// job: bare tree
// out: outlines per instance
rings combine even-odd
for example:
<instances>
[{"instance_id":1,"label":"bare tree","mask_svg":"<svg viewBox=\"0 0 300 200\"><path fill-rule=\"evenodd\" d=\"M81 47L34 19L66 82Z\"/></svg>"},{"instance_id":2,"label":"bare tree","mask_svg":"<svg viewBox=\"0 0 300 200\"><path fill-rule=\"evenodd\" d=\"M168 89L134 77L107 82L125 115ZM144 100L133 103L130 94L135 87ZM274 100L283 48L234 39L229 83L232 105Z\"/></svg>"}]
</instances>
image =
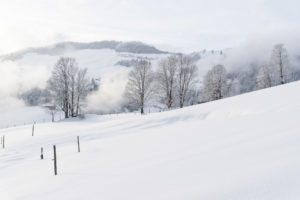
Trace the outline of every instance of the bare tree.
<instances>
[{"instance_id":1,"label":"bare tree","mask_svg":"<svg viewBox=\"0 0 300 200\"><path fill-rule=\"evenodd\" d=\"M270 62L270 68L272 83L273 85L282 84L286 83L288 79L289 73L289 66L287 50L285 48L283 44L278 44L274 46L271 57Z\"/></svg>"},{"instance_id":2,"label":"bare tree","mask_svg":"<svg viewBox=\"0 0 300 200\"><path fill-rule=\"evenodd\" d=\"M80 69L77 74L76 83L76 90L77 100L76 111L76 115L77 117L80 113L81 107L81 101L85 99L88 94L88 93L90 89L89 85L90 86L88 78L86 77L87 75L87 68L83 68L85 69Z\"/></svg>"},{"instance_id":3,"label":"bare tree","mask_svg":"<svg viewBox=\"0 0 300 200\"><path fill-rule=\"evenodd\" d=\"M222 65L216 65L209 71L207 73L204 78L202 94L203 101L208 101L217 100L223 98L227 87L226 72L226 70L224 66Z\"/></svg>"},{"instance_id":4,"label":"bare tree","mask_svg":"<svg viewBox=\"0 0 300 200\"><path fill-rule=\"evenodd\" d=\"M48 84L48 88L50 92L50 93L58 107L62 108L61 109L65 114L65 118L69 118L69 89L70 85L69 72L70 66L76 65L75 64L75 59L69 58L65 58L61 57L58 61L54 67L51 78L49 79Z\"/></svg>"},{"instance_id":5,"label":"bare tree","mask_svg":"<svg viewBox=\"0 0 300 200\"><path fill-rule=\"evenodd\" d=\"M68 74L70 82L70 87L69 89L70 95L69 105L70 115L73 117L77 116L75 115L76 99L75 95L76 89L76 78L78 70L78 67L76 62L73 63L75 64L69 65L69 67Z\"/></svg>"},{"instance_id":6,"label":"bare tree","mask_svg":"<svg viewBox=\"0 0 300 200\"><path fill-rule=\"evenodd\" d=\"M258 89L262 89L266 88L271 87L271 79L268 68L266 66L262 66L264 67L261 67L256 78L256 88Z\"/></svg>"},{"instance_id":7,"label":"bare tree","mask_svg":"<svg viewBox=\"0 0 300 200\"><path fill-rule=\"evenodd\" d=\"M171 108L174 102L175 95L176 81L177 72L178 64L178 59L176 55L172 55L160 61L159 67L157 72L156 75L158 85L158 89L161 90L160 94L161 92L160 98L162 102L162 103L166 105L168 109Z\"/></svg>"},{"instance_id":8,"label":"bare tree","mask_svg":"<svg viewBox=\"0 0 300 200\"><path fill-rule=\"evenodd\" d=\"M141 115L142 114L144 114L144 107L145 105L149 100L152 94L153 74L151 63L145 60L142 60L137 63L129 74L129 79L126 88L125 94L128 98L129 102L132 106L140 108Z\"/></svg>"},{"instance_id":9,"label":"bare tree","mask_svg":"<svg viewBox=\"0 0 300 200\"><path fill-rule=\"evenodd\" d=\"M54 67L51 78L48 80L48 84L47 88L50 94L56 107L62 110L65 114L65 118L69 118L69 116L75 117L78 115L79 105L80 107L79 100L87 96L82 94L87 93L88 89L86 83L88 81L86 78L86 70L78 70L78 66L76 61L74 58L62 57L58 61Z\"/></svg>"},{"instance_id":10,"label":"bare tree","mask_svg":"<svg viewBox=\"0 0 300 200\"><path fill-rule=\"evenodd\" d=\"M178 95L180 108L184 108L183 107L188 97L191 93L192 88L195 82L195 80L197 72L197 68L196 66L190 57L188 56L179 55L177 61L178 59L178 74L176 80L177 78L178 84Z\"/></svg>"}]
</instances>

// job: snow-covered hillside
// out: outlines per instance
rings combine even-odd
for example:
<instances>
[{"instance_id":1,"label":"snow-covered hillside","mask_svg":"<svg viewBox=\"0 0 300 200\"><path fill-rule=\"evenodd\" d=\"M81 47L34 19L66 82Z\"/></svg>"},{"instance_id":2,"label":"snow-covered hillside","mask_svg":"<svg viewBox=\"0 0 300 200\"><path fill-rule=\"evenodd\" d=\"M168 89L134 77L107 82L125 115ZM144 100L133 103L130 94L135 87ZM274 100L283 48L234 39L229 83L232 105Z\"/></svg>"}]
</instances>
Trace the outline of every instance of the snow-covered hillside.
<instances>
[{"instance_id":1,"label":"snow-covered hillside","mask_svg":"<svg viewBox=\"0 0 300 200\"><path fill-rule=\"evenodd\" d=\"M142 116L135 114L129 114L98 116L91 115L83 120L37 124L35 128L35 136L31 137L31 126L22 126L0 130L0 135L5 135L5 149L0 149L0 199L4 200L91 199L117 200L122 199L147 199L151 200L168 199L206 199L211 200L220 199L224 200L243 199L267 200L300 199L300 193L300 128L299 124L300 112L300 81L285 85L182 109ZM58 161L58 176L53 176L52 145L57 145ZM81 153L77 152L76 135L81 137ZM45 152L45 160L39 160L41 146Z\"/></svg>"},{"instance_id":2,"label":"snow-covered hillside","mask_svg":"<svg viewBox=\"0 0 300 200\"><path fill-rule=\"evenodd\" d=\"M32 48L0 57L0 111L3 116L11 116L11 112L16 114L12 118L5 118L5 120L0 120L0 128L23 124L31 123L34 121L47 121L51 117L45 113L45 110L38 107L24 108L24 96L26 102L26 94L31 94L32 89L44 89L53 69L53 68L60 56L74 57L77 60L79 67L88 69L88 76L99 82L100 78L100 89L96 92L90 93L86 99L85 113L103 113L124 112L124 91L128 78L128 73L133 65L141 58L150 60L155 71L160 60L172 54L158 49L152 46L139 42L127 42L103 41L101 42L82 43L74 42L65 42L56 44L52 46L37 48ZM227 73L227 80L228 92L225 96L231 96L252 91L256 88L256 79L260 68L269 62L273 44L264 45L256 44L244 45L235 48L220 50L205 50L199 51L189 54L197 66L198 70L196 81L195 94L199 94L205 74L215 65L221 64L225 66ZM299 49L297 44L287 44L289 55L290 66L292 70L291 80L300 80L299 59ZM34 109L35 116L29 116L24 119L23 111ZM194 99L202 99L198 97Z\"/></svg>"}]
</instances>

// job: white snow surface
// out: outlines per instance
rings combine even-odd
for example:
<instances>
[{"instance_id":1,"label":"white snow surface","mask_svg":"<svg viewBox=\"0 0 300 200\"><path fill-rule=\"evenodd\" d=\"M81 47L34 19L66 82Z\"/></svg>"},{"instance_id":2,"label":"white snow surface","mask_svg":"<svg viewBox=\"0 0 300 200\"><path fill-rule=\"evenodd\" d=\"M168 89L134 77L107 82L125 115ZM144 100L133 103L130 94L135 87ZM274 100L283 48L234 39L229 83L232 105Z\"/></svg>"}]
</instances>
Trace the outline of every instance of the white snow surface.
<instances>
[{"instance_id":1,"label":"white snow surface","mask_svg":"<svg viewBox=\"0 0 300 200\"><path fill-rule=\"evenodd\" d=\"M300 200L300 92L300 81L289 84L208 103L170 111L145 115L131 114L107 115L102 116L90 115L83 120L75 119L52 123L43 123L35 125L35 137L31 136L32 125L21 126L0 130L0 136L5 135L5 149L0 148L0 200L7 200L61 200L92 200L96 199L113 200L200 200L239 200L243 199L268 200ZM57 145L58 175L54 177L53 166L53 144ZM77 152L76 136L81 138L81 153ZM43 146L45 159L40 161L40 150Z\"/></svg>"}]
</instances>

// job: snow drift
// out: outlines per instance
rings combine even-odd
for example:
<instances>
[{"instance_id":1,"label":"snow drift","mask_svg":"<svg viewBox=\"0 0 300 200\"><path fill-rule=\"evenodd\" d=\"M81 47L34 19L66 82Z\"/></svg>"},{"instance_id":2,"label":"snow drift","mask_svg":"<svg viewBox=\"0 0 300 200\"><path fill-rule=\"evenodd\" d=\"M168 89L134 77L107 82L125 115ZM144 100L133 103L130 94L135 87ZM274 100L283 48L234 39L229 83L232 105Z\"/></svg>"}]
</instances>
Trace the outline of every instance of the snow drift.
<instances>
[{"instance_id":1,"label":"snow drift","mask_svg":"<svg viewBox=\"0 0 300 200\"><path fill-rule=\"evenodd\" d=\"M175 199L207 199L212 200L253 199L269 200L300 199L300 180L299 176L300 160L300 128L299 124L300 110L300 81L281 86L250 93L234 97L182 109L142 116L135 114L124 114L99 116L91 115L83 120L72 120L55 123L37 124L35 128L35 137L31 137L31 126L24 126L0 130L0 135L5 135L6 141L6 149L0 149L0 188L1 200L67 199ZM57 144L58 158L58 176L53 176L52 145ZM81 137L81 153L77 153L76 135ZM40 161L40 147L44 147L45 159Z\"/></svg>"}]
</instances>

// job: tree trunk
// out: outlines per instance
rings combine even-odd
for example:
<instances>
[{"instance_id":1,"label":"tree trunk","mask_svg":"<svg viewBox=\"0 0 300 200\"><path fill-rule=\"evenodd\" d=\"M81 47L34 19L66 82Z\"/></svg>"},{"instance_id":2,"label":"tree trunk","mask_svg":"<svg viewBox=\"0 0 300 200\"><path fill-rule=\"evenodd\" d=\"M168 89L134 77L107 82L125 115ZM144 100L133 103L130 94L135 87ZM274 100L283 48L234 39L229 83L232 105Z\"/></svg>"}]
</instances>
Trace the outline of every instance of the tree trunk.
<instances>
[{"instance_id":1,"label":"tree trunk","mask_svg":"<svg viewBox=\"0 0 300 200\"><path fill-rule=\"evenodd\" d=\"M184 94L181 90L180 92L179 96L179 100L180 108L183 108L185 99Z\"/></svg>"},{"instance_id":2,"label":"tree trunk","mask_svg":"<svg viewBox=\"0 0 300 200\"><path fill-rule=\"evenodd\" d=\"M68 114L68 110L64 112L65 114L65 118L69 118Z\"/></svg>"},{"instance_id":3,"label":"tree trunk","mask_svg":"<svg viewBox=\"0 0 300 200\"><path fill-rule=\"evenodd\" d=\"M279 65L280 69L280 80L281 84L282 84L286 83L284 82L283 71L283 63L282 56L282 52L280 52L279 55L279 63L280 67Z\"/></svg>"},{"instance_id":4,"label":"tree trunk","mask_svg":"<svg viewBox=\"0 0 300 200\"><path fill-rule=\"evenodd\" d=\"M184 101L182 100L180 100L180 108L183 108L184 104Z\"/></svg>"},{"instance_id":5,"label":"tree trunk","mask_svg":"<svg viewBox=\"0 0 300 200\"><path fill-rule=\"evenodd\" d=\"M74 91L72 91L71 96L71 116L74 117Z\"/></svg>"},{"instance_id":6,"label":"tree trunk","mask_svg":"<svg viewBox=\"0 0 300 200\"><path fill-rule=\"evenodd\" d=\"M282 61L280 59L280 76L281 84L282 84L286 83L284 82L283 71Z\"/></svg>"},{"instance_id":7,"label":"tree trunk","mask_svg":"<svg viewBox=\"0 0 300 200\"><path fill-rule=\"evenodd\" d=\"M172 92L171 90L168 97L168 101L167 106L169 110L172 106Z\"/></svg>"},{"instance_id":8,"label":"tree trunk","mask_svg":"<svg viewBox=\"0 0 300 200\"><path fill-rule=\"evenodd\" d=\"M76 112L76 116L80 115L79 114L79 109L80 101L79 103L80 99L79 95L78 94L77 101Z\"/></svg>"},{"instance_id":9,"label":"tree trunk","mask_svg":"<svg viewBox=\"0 0 300 200\"><path fill-rule=\"evenodd\" d=\"M69 118L69 107L68 102L63 103L65 104L64 106L65 108L64 107L65 118Z\"/></svg>"},{"instance_id":10,"label":"tree trunk","mask_svg":"<svg viewBox=\"0 0 300 200\"><path fill-rule=\"evenodd\" d=\"M52 114L52 122L54 122L54 111L50 114Z\"/></svg>"}]
</instances>

